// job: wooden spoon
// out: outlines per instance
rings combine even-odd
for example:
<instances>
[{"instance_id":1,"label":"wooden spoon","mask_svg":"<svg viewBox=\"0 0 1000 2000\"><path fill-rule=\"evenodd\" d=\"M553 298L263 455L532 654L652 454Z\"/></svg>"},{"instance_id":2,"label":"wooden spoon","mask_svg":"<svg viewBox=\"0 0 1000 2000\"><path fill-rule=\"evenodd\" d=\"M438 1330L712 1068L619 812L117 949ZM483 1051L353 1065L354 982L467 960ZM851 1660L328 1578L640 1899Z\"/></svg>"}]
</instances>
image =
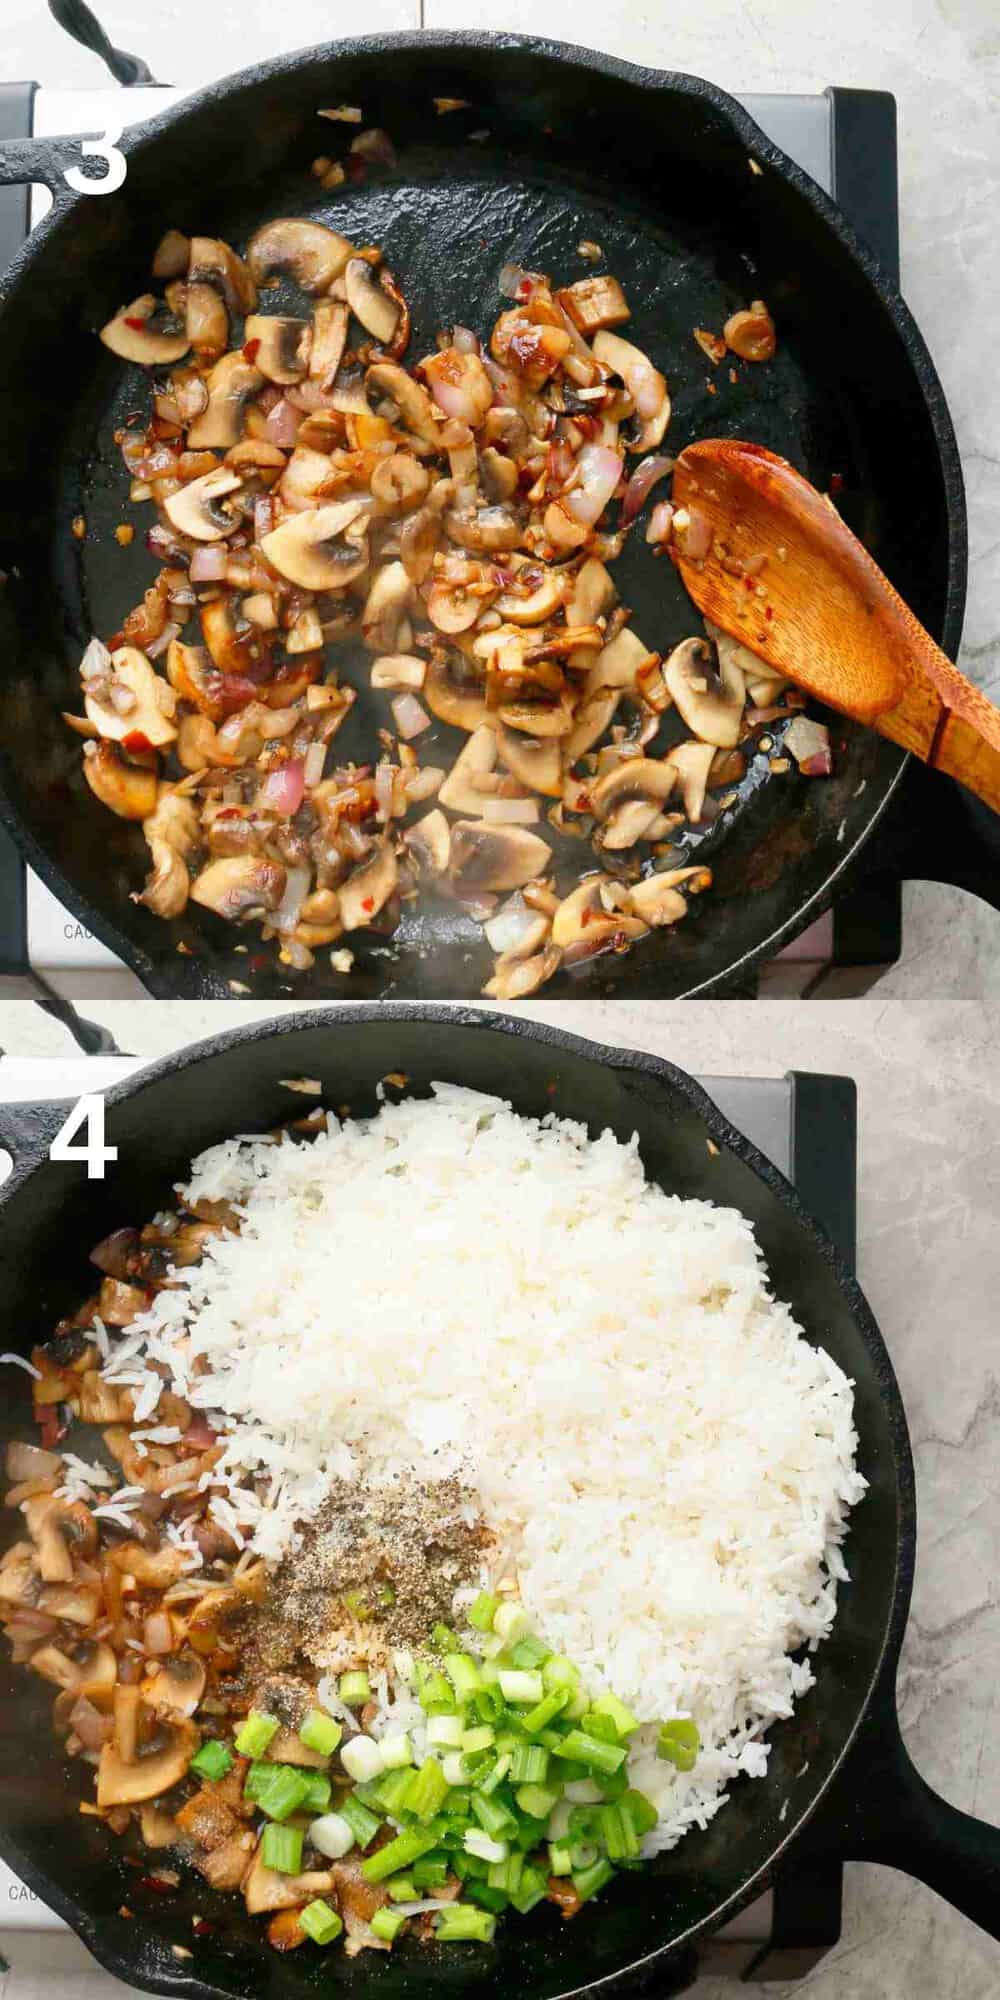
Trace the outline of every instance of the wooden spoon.
<instances>
[{"instance_id":1,"label":"wooden spoon","mask_svg":"<svg viewBox=\"0 0 1000 2000\"><path fill-rule=\"evenodd\" d=\"M687 526L676 527L670 549L688 592L703 614L773 668L833 708L864 723L960 781L1000 812L1000 710L963 676L929 636L831 504L788 463L758 445L711 438L684 448L674 472L673 503L688 514Z\"/></svg>"}]
</instances>

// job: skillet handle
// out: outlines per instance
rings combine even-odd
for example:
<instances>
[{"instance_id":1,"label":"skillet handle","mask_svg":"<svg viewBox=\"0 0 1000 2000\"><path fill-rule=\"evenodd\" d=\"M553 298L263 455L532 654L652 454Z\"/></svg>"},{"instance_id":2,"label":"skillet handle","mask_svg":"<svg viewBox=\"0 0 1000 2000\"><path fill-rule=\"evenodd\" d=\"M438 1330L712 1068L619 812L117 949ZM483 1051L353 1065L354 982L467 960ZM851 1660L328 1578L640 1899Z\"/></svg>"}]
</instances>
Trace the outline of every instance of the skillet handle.
<instances>
[{"instance_id":1,"label":"skillet handle","mask_svg":"<svg viewBox=\"0 0 1000 2000\"><path fill-rule=\"evenodd\" d=\"M921 1880L990 1935L1000 1940L1000 1829L956 1809L931 1790L916 1769L904 1745L894 1704L878 1708L876 1741L872 1743L863 1787L856 1787L849 1822L840 1835L843 1858L887 1864Z\"/></svg>"},{"instance_id":2,"label":"skillet handle","mask_svg":"<svg viewBox=\"0 0 1000 2000\"><path fill-rule=\"evenodd\" d=\"M5 1192L12 1189L48 1158L49 1148L72 1110L72 1100L51 1099L37 1102L17 1101L0 1106L0 1184Z\"/></svg>"},{"instance_id":3,"label":"skillet handle","mask_svg":"<svg viewBox=\"0 0 1000 2000\"><path fill-rule=\"evenodd\" d=\"M71 38L99 56L116 82L126 86L156 84L147 65L139 58L117 48L113 45L92 10L81 0L48 0L50 14Z\"/></svg>"},{"instance_id":4,"label":"skillet handle","mask_svg":"<svg viewBox=\"0 0 1000 2000\"><path fill-rule=\"evenodd\" d=\"M26 186L33 183L44 185L50 190L56 202L71 200L70 189L64 178L66 169L81 166L80 139L54 137L50 138L23 138L0 142L0 186Z\"/></svg>"}]
</instances>

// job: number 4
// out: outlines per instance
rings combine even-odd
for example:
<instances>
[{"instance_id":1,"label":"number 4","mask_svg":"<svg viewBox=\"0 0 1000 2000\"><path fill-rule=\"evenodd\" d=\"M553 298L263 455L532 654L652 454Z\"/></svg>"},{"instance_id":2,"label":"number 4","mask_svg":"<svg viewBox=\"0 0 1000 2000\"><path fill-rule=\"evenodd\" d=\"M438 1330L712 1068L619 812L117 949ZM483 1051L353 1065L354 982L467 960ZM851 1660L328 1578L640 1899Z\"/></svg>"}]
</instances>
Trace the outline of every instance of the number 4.
<instances>
[{"instance_id":1,"label":"number 4","mask_svg":"<svg viewBox=\"0 0 1000 2000\"><path fill-rule=\"evenodd\" d=\"M79 1099L50 1146L49 1158L57 1163L86 1161L88 1179L105 1179L105 1163L118 1161L118 1147L105 1145L105 1102L101 1095L85 1095ZM86 1141L74 1144L75 1136L85 1128Z\"/></svg>"}]
</instances>

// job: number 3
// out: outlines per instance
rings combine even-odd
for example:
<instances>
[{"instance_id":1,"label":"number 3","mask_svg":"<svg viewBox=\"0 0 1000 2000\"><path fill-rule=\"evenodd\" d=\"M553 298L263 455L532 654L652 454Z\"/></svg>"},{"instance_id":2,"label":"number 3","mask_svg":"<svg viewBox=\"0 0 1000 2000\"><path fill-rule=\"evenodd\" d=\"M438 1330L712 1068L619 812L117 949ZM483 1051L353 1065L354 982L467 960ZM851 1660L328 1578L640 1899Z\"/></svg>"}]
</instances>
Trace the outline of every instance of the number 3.
<instances>
[{"instance_id":1,"label":"number 3","mask_svg":"<svg viewBox=\"0 0 1000 2000\"><path fill-rule=\"evenodd\" d=\"M105 1179L105 1163L117 1161L118 1148L105 1145L105 1106L103 1096L85 1094L76 1104L50 1146L49 1158L58 1162L86 1161L88 1179ZM87 1138L81 1143L71 1143L83 1127Z\"/></svg>"},{"instance_id":2,"label":"number 3","mask_svg":"<svg viewBox=\"0 0 1000 2000\"><path fill-rule=\"evenodd\" d=\"M84 158L100 158L107 162L107 171L101 180L86 176L80 167L73 167L64 171L64 179L74 191L88 195L100 195L112 193L119 189L127 177L127 160L116 144L122 137L122 127L107 129L101 138L81 141L81 152Z\"/></svg>"}]
</instances>

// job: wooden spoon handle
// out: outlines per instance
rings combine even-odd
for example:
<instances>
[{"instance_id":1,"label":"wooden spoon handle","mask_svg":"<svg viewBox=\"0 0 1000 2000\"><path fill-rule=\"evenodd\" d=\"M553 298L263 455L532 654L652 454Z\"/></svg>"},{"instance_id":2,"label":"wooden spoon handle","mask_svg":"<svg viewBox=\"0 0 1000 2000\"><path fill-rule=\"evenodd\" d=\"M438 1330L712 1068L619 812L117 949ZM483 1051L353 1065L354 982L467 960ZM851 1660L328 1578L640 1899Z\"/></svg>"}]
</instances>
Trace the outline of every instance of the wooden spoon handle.
<instances>
[{"instance_id":1,"label":"wooden spoon handle","mask_svg":"<svg viewBox=\"0 0 1000 2000\"><path fill-rule=\"evenodd\" d=\"M787 462L759 446L736 440L702 440L685 447L674 474L674 502L705 517L713 530L713 550L706 561L688 560L682 539L670 548L688 590L705 615L826 704L865 723L966 785L1000 813L1000 710L956 668L928 634L830 502ZM764 559L764 589L741 591L739 569L750 558Z\"/></svg>"}]
</instances>

